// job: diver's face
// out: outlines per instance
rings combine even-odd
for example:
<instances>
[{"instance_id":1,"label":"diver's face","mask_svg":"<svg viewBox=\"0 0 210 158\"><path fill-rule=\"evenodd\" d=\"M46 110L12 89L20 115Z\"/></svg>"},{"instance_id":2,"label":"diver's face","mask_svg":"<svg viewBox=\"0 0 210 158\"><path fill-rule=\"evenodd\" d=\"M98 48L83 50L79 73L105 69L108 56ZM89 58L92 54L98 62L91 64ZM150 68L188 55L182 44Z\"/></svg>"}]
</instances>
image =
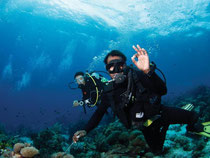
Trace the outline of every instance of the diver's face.
<instances>
[{"instance_id":1,"label":"diver's face","mask_svg":"<svg viewBox=\"0 0 210 158\"><path fill-rule=\"evenodd\" d=\"M109 56L107 59L107 65L111 63L112 63L113 60L122 60L122 58L118 56ZM109 67L108 67L107 71L108 71L110 76L112 79L116 77L114 76L119 73L112 73L110 72L114 70L114 65ZM119 68L123 70L123 69L125 65L125 63L122 63ZM122 73L124 72L119 72Z\"/></svg>"},{"instance_id":2,"label":"diver's face","mask_svg":"<svg viewBox=\"0 0 210 158\"><path fill-rule=\"evenodd\" d=\"M78 85L82 84L85 85L85 81L84 76L80 75L77 75L79 76L75 76L77 77L75 78Z\"/></svg>"}]
</instances>

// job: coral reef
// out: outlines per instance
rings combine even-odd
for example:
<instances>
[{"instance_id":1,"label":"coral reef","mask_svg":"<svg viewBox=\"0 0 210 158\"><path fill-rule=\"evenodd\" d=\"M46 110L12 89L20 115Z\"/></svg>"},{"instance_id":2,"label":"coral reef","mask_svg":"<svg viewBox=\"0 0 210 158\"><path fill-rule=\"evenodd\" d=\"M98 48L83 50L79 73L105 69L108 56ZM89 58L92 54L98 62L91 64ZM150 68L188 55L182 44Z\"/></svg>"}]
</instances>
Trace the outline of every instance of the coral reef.
<instances>
[{"instance_id":1,"label":"coral reef","mask_svg":"<svg viewBox=\"0 0 210 158\"><path fill-rule=\"evenodd\" d=\"M142 134L140 130L128 130L123 127L121 123L117 119L116 121L106 126L100 126L91 132L90 131L89 135L73 146L72 145L71 153L76 157L86 158L87 157L103 157L101 158L110 157L146 157L144 158L156 157L160 158L165 157L208 157L209 146L210 142L206 137L196 135L188 134L186 130L186 125L172 125L170 126L166 136L166 140L164 144L164 152L160 155L156 155L150 152ZM170 105L180 107L188 103L192 103L195 107L194 110L200 114L200 121L209 121L210 117L210 100L210 88L201 86L186 94L178 98Z\"/></svg>"},{"instance_id":2,"label":"coral reef","mask_svg":"<svg viewBox=\"0 0 210 158\"><path fill-rule=\"evenodd\" d=\"M141 131L135 130L128 130L118 121L120 120L116 120L116 121L105 126L100 126L93 131L91 132L96 133L99 131L101 132L94 136L88 136L84 138L83 139L84 142L79 142L72 146L71 153L76 157L99 157L97 158L104 157L111 157L122 156L133 157L137 156L142 153L143 153L147 146L145 142L142 134ZM91 138L89 137L92 137L92 141Z\"/></svg>"},{"instance_id":3,"label":"coral reef","mask_svg":"<svg viewBox=\"0 0 210 158\"><path fill-rule=\"evenodd\" d=\"M173 106L181 107L182 106L188 103L192 103L195 106L194 111L196 111L200 116L200 121L202 122L209 121L210 119L210 106L207 105L210 105L210 88L205 86L200 86L196 88L177 98L173 100Z\"/></svg>"},{"instance_id":4,"label":"coral reef","mask_svg":"<svg viewBox=\"0 0 210 158\"><path fill-rule=\"evenodd\" d=\"M73 144L69 150L70 154L65 152L69 146L69 136L65 135L68 131L71 139L72 132L82 128L79 123L71 126L73 128L65 131L60 124L56 124L50 128L48 128L36 134L31 134L30 137L18 137L5 134L4 128L0 128L0 148L1 154L0 158L15 156L15 158L21 157L60 158L118 158L122 157L127 158L137 157L148 158L160 158L169 157L171 158L182 157L186 158L191 157L201 157L205 158L209 157L210 145L210 141L206 137L193 134L187 133L186 129L186 125L170 125L166 136L166 140L164 144L164 149L163 153L156 155L150 152L149 148L144 139L142 132L136 129L127 130L117 119L111 123L100 125L85 137L81 138L79 142ZM200 121L209 121L210 117L210 88L201 86L176 99L176 100L169 104L173 106L180 107L188 103L191 103L195 106L193 110L194 110L200 114ZM30 142L30 144L26 144L23 142ZM27 153L31 155L24 155ZM29 145L33 143L33 146Z\"/></svg>"},{"instance_id":5,"label":"coral reef","mask_svg":"<svg viewBox=\"0 0 210 158\"><path fill-rule=\"evenodd\" d=\"M60 124L56 124L50 128L46 128L48 129L42 131L32 138L34 143L34 146L39 149L40 153L40 155L47 156L48 156L56 152L64 151L64 148L67 148L68 144L66 143L67 141L65 137L66 136L63 136L61 132L62 130L62 126Z\"/></svg>"},{"instance_id":6,"label":"coral reef","mask_svg":"<svg viewBox=\"0 0 210 158\"><path fill-rule=\"evenodd\" d=\"M8 150L4 151L3 152L1 156L1 158L7 157L9 158L13 157L11 158L35 158L35 156L39 155L39 150L37 150L34 146L33 148L30 144L24 143L26 144L20 143L16 143L13 148L13 151Z\"/></svg>"},{"instance_id":7,"label":"coral reef","mask_svg":"<svg viewBox=\"0 0 210 158\"><path fill-rule=\"evenodd\" d=\"M51 158L74 158L74 156L69 154L67 154L64 152L57 152L59 153L55 153L51 155Z\"/></svg>"},{"instance_id":8,"label":"coral reef","mask_svg":"<svg viewBox=\"0 0 210 158\"><path fill-rule=\"evenodd\" d=\"M10 152L11 150L12 152L13 145L17 143L19 141L16 136L8 135L6 134L3 126L1 126L0 129L0 155L2 154L8 157L8 156Z\"/></svg>"}]
</instances>

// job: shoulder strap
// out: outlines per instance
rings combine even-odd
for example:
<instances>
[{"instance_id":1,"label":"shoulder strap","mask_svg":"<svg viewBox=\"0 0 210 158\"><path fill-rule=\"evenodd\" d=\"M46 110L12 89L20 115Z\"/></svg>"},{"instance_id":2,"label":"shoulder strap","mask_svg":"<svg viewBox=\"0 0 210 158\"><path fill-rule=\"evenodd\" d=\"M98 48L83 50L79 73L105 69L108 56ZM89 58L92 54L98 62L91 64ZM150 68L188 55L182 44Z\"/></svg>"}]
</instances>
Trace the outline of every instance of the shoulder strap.
<instances>
[{"instance_id":1,"label":"shoulder strap","mask_svg":"<svg viewBox=\"0 0 210 158\"><path fill-rule=\"evenodd\" d=\"M113 96L113 91L109 93L108 96L108 97L112 111L113 111L113 116L115 119L116 114L116 110L117 110L115 106L115 104Z\"/></svg>"},{"instance_id":2,"label":"shoulder strap","mask_svg":"<svg viewBox=\"0 0 210 158\"><path fill-rule=\"evenodd\" d=\"M136 71L138 70L133 70L132 73L133 78L134 82L137 87L139 92L142 93L146 90L143 86L139 78L138 77L137 72Z\"/></svg>"}]
</instances>

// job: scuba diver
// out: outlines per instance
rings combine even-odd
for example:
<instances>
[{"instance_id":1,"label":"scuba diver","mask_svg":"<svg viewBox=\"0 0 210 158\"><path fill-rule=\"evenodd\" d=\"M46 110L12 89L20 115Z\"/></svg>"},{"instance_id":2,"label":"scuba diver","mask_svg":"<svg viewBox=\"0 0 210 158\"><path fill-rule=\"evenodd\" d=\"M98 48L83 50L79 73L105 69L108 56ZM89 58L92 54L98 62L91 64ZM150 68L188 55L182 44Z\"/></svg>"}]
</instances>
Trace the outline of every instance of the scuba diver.
<instances>
[{"instance_id":1,"label":"scuba diver","mask_svg":"<svg viewBox=\"0 0 210 158\"><path fill-rule=\"evenodd\" d=\"M107 81L108 81L106 78L99 74L95 72L90 73L86 72L86 73L81 72L77 72L76 74L75 72L74 79L75 79L77 84L78 84L78 89L79 87L82 91L82 95L83 94L82 100L78 101L79 100L74 100L73 105L73 107L82 106L83 106L83 108L86 115L86 110L85 105L88 107L93 107L96 105L100 104L100 97L103 90L106 85Z\"/></svg>"},{"instance_id":2,"label":"scuba diver","mask_svg":"<svg viewBox=\"0 0 210 158\"><path fill-rule=\"evenodd\" d=\"M135 64L136 68L131 67L126 65L126 56L118 50L114 50L107 54L103 62L106 64L106 69L109 73L112 79L112 80L103 92L101 99L101 103L88 122L84 129L76 132L73 137L73 141L76 142L82 137L87 134L99 124L106 110L110 107L123 125L129 129L138 129L142 131L144 137L152 152L157 154L162 152L165 139L166 133L170 124L187 124L187 130L193 132L209 137L209 128L204 129L205 124L198 123L198 116L195 112L185 109L192 109L192 105L185 106L184 109L166 106L161 103L161 97L167 93L166 83L156 74L155 70L158 69L154 63L150 65L149 57L146 50L137 45L137 47L133 46L133 48L136 52L131 59L134 64Z\"/></svg>"}]
</instances>

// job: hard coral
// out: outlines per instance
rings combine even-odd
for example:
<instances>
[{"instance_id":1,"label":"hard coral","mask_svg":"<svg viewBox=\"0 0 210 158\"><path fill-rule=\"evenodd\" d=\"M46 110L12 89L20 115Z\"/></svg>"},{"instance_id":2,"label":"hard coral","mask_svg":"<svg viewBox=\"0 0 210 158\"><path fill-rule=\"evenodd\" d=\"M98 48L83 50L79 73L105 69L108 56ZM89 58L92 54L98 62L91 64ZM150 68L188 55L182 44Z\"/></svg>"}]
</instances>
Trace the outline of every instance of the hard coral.
<instances>
[{"instance_id":1,"label":"hard coral","mask_svg":"<svg viewBox=\"0 0 210 158\"><path fill-rule=\"evenodd\" d=\"M57 152L59 153L55 153L50 157L53 158L74 158L74 156L69 154L67 154L64 152Z\"/></svg>"},{"instance_id":2,"label":"hard coral","mask_svg":"<svg viewBox=\"0 0 210 158\"><path fill-rule=\"evenodd\" d=\"M25 157L29 158L34 157L34 156L39 154L39 150L38 150L34 147L26 147L22 149L21 150L20 152L23 157Z\"/></svg>"},{"instance_id":3,"label":"hard coral","mask_svg":"<svg viewBox=\"0 0 210 158\"><path fill-rule=\"evenodd\" d=\"M25 147L25 144L21 143L16 143L13 148L13 150L15 154L20 153L21 149Z\"/></svg>"}]
</instances>

